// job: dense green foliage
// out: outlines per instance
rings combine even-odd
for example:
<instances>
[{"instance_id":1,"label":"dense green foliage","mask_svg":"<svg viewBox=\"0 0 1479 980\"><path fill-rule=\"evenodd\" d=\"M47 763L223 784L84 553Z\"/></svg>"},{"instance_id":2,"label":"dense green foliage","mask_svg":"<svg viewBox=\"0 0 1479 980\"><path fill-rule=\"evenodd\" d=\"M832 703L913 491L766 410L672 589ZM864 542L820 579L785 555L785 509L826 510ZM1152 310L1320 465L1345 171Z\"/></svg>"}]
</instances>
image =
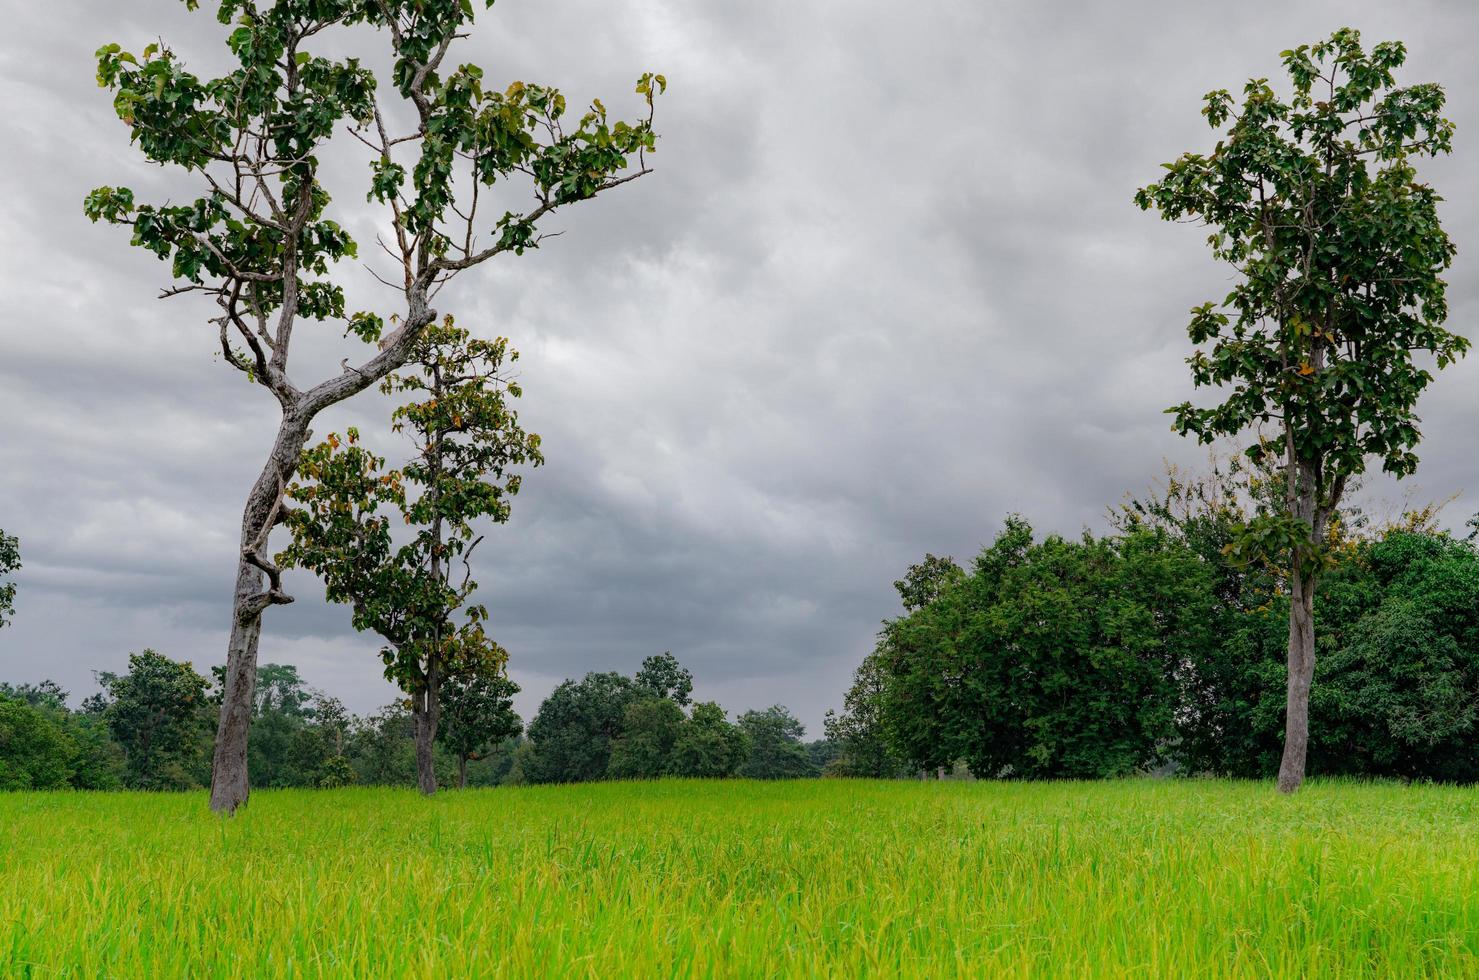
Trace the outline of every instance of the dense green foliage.
<instances>
[{"instance_id":1,"label":"dense green foliage","mask_svg":"<svg viewBox=\"0 0 1479 980\"><path fill-rule=\"evenodd\" d=\"M934 600L888 625L877 655L886 678L881 698L884 721L898 754L925 769L948 768L963 759L977 776L1084 778L1126 774L1154 763L1175 729L1175 668L1201 646L1213 642L1211 589L1206 567L1188 549L1166 535L1143 530L1116 538L1069 540L1051 536L1037 543L1026 522L1013 518L995 542L978 556L973 571L941 591Z\"/></svg>"},{"instance_id":2,"label":"dense green foliage","mask_svg":"<svg viewBox=\"0 0 1479 980\"><path fill-rule=\"evenodd\" d=\"M666 776L694 778L723 778L737 775L764 779L815 776L822 770L800 740L804 729L783 706L745 713L732 724L721 706L711 702L690 705L692 675L669 653L647 658L634 678L612 672L587 674L581 681L568 680L557 687L543 703L528 729L529 743L517 761L517 780L533 783L563 783L610 779L650 779Z\"/></svg>"},{"instance_id":3,"label":"dense green foliage","mask_svg":"<svg viewBox=\"0 0 1479 980\"><path fill-rule=\"evenodd\" d=\"M1114 532L1102 538L1035 540L1026 522L1014 517L968 573L951 574L930 600L885 623L877 648L860 666L841 713L828 715L827 731L840 750L828 770L838 775L894 776L966 763L979 777L1103 777L1155 769L1255 778L1275 773L1283 751L1288 604L1277 559L1252 565L1228 560L1224 553L1276 479L1232 463L1209 477L1186 479L1173 472L1164 491L1113 511ZM1358 512L1339 513L1327 532L1325 597L1316 609L1320 639L1308 766L1313 773L1479 782L1479 547L1439 530L1431 507L1390 526L1368 528ZM912 575L897 584L906 604L911 594Z\"/></svg>"},{"instance_id":4,"label":"dense green foliage","mask_svg":"<svg viewBox=\"0 0 1479 980\"><path fill-rule=\"evenodd\" d=\"M1473 543L1419 530L1396 530L1378 539L1358 541L1327 577L1321 604L1315 610L1321 637L1311 707L1310 771L1325 774L1356 774L1471 782L1479 780L1479 556ZM1188 664L1186 708L1178 757L1191 769L1238 776L1266 776L1275 769L1281 751L1284 638L1287 598L1276 597L1231 619L1225 641L1202 648Z\"/></svg>"},{"instance_id":5,"label":"dense green foliage","mask_svg":"<svg viewBox=\"0 0 1479 980\"><path fill-rule=\"evenodd\" d=\"M73 764L78 752L76 744L48 713L22 700L0 694L0 790L53 789L68 787L73 773Z\"/></svg>"},{"instance_id":6,"label":"dense green foliage","mask_svg":"<svg viewBox=\"0 0 1479 980\"><path fill-rule=\"evenodd\" d=\"M125 782L134 789L185 789L209 783L209 736L213 712L206 693L209 682L195 671L189 662L177 662L148 649L129 656L126 674L99 673L102 693L89 701L90 708L102 716L115 742L122 748L125 761Z\"/></svg>"},{"instance_id":7,"label":"dense green foliage","mask_svg":"<svg viewBox=\"0 0 1479 980\"><path fill-rule=\"evenodd\" d=\"M0 794L0 975L102 977L250 976L867 977L1468 977L1479 973L1479 798L1473 790L1314 781L1295 799L1274 798L1265 783L1142 780L1099 783L935 783L822 780L805 782L619 783L448 794L429 802L409 790L261 791L233 822L211 819L198 795Z\"/></svg>"},{"instance_id":8,"label":"dense green foliage","mask_svg":"<svg viewBox=\"0 0 1479 980\"><path fill-rule=\"evenodd\" d=\"M739 770L739 776L755 779L785 779L815 776L820 772L802 741L805 732L804 727L784 706L776 705L764 710L750 710L740 715L736 722L746 737L749 751Z\"/></svg>"}]
</instances>

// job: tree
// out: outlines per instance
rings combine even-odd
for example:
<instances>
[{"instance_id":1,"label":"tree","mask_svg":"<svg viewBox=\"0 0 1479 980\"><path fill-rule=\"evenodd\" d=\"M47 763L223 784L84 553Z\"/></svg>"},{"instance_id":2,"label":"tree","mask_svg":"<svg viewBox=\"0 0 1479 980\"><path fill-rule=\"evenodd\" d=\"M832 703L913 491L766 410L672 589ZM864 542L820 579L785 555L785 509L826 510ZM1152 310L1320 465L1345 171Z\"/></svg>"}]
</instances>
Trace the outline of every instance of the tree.
<instances>
[{"instance_id":1,"label":"tree","mask_svg":"<svg viewBox=\"0 0 1479 980\"><path fill-rule=\"evenodd\" d=\"M1406 61L1404 45L1386 41L1365 52L1356 31L1342 28L1326 40L1282 53L1294 94L1284 102L1262 78L1247 83L1240 112L1225 89L1208 94L1203 112L1214 129L1232 123L1211 154L1188 153L1169 165L1163 179L1136 192L1136 203L1170 220L1195 219L1209 226L1212 255L1236 268L1240 278L1224 301L1194 308L1188 332L1198 349L1188 360L1195 386L1232 386L1226 401L1207 409L1185 403L1172 409L1175 430L1205 442L1255 428L1260 440L1248 451L1255 461L1278 455L1285 480L1282 508L1252 521L1229 549L1233 557L1247 561L1272 552L1288 552L1289 607L1284 750L1279 770L1279 789L1292 793L1303 780L1308 749L1310 690L1315 668L1314 597L1324 565L1320 542L1349 484L1375 456L1385 471L1401 478L1416 469L1419 434L1414 404L1433 377L1418 352L1442 369L1468 350L1468 341L1441 328L1448 309L1442 273L1452 262L1455 248L1438 221L1436 192L1419 181L1412 160L1451 151L1453 125L1442 116L1445 94L1435 83L1397 87L1392 72ZM1277 440L1261 435L1265 425L1276 426Z\"/></svg>"},{"instance_id":2,"label":"tree","mask_svg":"<svg viewBox=\"0 0 1479 980\"><path fill-rule=\"evenodd\" d=\"M523 778L532 783L567 783L599 780L606 776L611 755L611 743L622 735L628 706L648 696L632 679L614 672L591 672L579 681L567 680L555 688L542 704L526 730L533 748L519 761Z\"/></svg>"},{"instance_id":3,"label":"tree","mask_svg":"<svg viewBox=\"0 0 1479 980\"><path fill-rule=\"evenodd\" d=\"M468 762L488 752L490 748L520 734L523 725L513 706L513 696L521 690L503 671L484 670L473 673L453 674L447 678L441 690L441 726L438 730L438 739L456 756L458 763L458 789L466 788Z\"/></svg>"},{"instance_id":4,"label":"tree","mask_svg":"<svg viewBox=\"0 0 1479 980\"><path fill-rule=\"evenodd\" d=\"M689 705L693 684L692 675L669 651L662 654L645 658L635 677L638 686L650 692L654 697L668 699L680 707Z\"/></svg>"},{"instance_id":5,"label":"tree","mask_svg":"<svg viewBox=\"0 0 1479 980\"><path fill-rule=\"evenodd\" d=\"M78 752L76 744L56 721L45 711L23 700L0 694L0 790L39 790L64 788L70 785Z\"/></svg>"},{"instance_id":6,"label":"tree","mask_svg":"<svg viewBox=\"0 0 1479 980\"><path fill-rule=\"evenodd\" d=\"M801 740L805 733L804 727L784 706L776 705L762 711L750 710L739 716L738 724L745 734L749 744L748 754L739 771L740 776L753 779L778 779L811 777L817 774L810 757Z\"/></svg>"},{"instance_id":7,"label":"tree","mask_svg":"<svg viewBox=\"0 0 1479 980\"><path fill-rule=\"evenodd\" d=\"M927 606L886 624L879 644L877 690L871 697L888 745L913 769L950 769L960 759L980 778L1097 778L1129 774L1157 763L1175 734L1178 667L1216 638L1212 578L1204 562L1169 535L1142 528L1118 538L1067 540L1053 535L1035 543L1031 526L1015 516L976 561L973 573Z\"/></svg>"},{"instance_id":8,"label":"tree","mask_svg":"<svg viewBox=\"0 0 1479 980\"><path fill-rule=\"evenodd\" d=\"M670 775L689 778L726 778L734 776L749 755L749 739L743 728L728 721L724 709L713 701L694 704L689 716L680 726L671 750L668 769Z\"/></svg>"},{"instance_id":9,"label":"tree","mask_svg":"<svg viewBox=\"0 0 1479 980\"><path fill-rule=\"evenodd\" d=\"M14 685L0 681L0 699L6 698L23 703L40 713L70 741L71 752L67 765L69 771L68 784L77 789L109 790L121 788L124 764L122 749L112 738L101 717L86 712L74 713L67 708L68 694L58 683L48 679L35 684Z\"/></svg>"},{"instance_id":10,"label":"tree","mask_svg":"<svg viewBox=\"0 0 1479 980\"><path fill-rule=\"evenodd\" d=\"M664 697L644 697L628 705L623 719L622 734L613 741L606 776L613 779L656 779L670 772L672 751L685 721L683 709L674 701Z\"/></svg>"},{"instance_id":11,"label":"tree","mask_svg":"<svg viewBox=\"0 0 1479 980\"><path fill-rule=\"evenodd\" d=\"M121 675L104 672L97 674L105 695L93 705L100 707L105 723L125 754L125 782L132 789L184 789L199 785L204 774L209 722L206 679L197 674L189 662L177 662L146 648L142 653L128 655L128 672Z\"/></svg>"},{"instance_id":12,"label":"tree","mask_svg":"<svg viewBox=\"0 0 1479 980\"><path fill-rule=\"evenodd\" d=\"M4 627L14 610L14 603L17 587L13 581L5 581L3 577L11 575L21 568L18 538L6 534L0 528L0 628Z\"/></svg>"},{"instance_id":13,"label":"tree","mask_svg":"<svg viewBox=\"0 0 1479 980\"><path fill-rule=\"evenodd\" d=\"M505 397L519 397L520 387L500 374L505 359L518 360L503 338L491 342L474 338L448 320L426 330L417 347L416 370L391 375L382 386L386 392L419 392L427 396L394 409L393 428L410 436L418 452L401 470L384 471L384 460L360 446L357 431L350 428L346 442L334 435L304 453L299 471L312 482L292 484L286 494L300 506L287 513L293 544L276 558L284 567L303 566L323 576L329 600L351 603L355 628L377 632L387 642L381 653L386 675L411 697L421 791L429 795L436 791L433 750L440 718L439 687L451 676L500 670L508 654L483 633L487 607L469 601L478 584L471 580L471 556L482 539L474 525L480 518L506 523L521 477L510 470L521 464L541 465L538 436L524 433ZM398 523L415 528L411 540L397 545L391 530ZM380 508L398 510L401 521L393 522Z\"/></svg>"},{"instance_id":14,"label":"tree","mask_svg":"<svg viewBox=\"0 0 1479 980\"><path fill-rule=\"evenodd\" d=\"M244 505L224 691L216 740L211 807L233 812L248 796L247 751L263 612L291 600L266 549L314 419L321 411L373 385L404 364L438 316L431 299L450 278L499 255L540 246L539 223L556 209L589 198L650 172L645 155L656 148L650 107L666 83L662 75L644 75L637 85L649 112L636 123L611 122L599 99L566 131L566 98L555 89L516 81L505 89L484 86L482 70L470 63L446 68L445 57L472 24L474 4L415 0L221 0L218 11L235 67L220 78L199 78L169 46L153 42L136 55L113 43L98 49L98 82L114 93L113 107L145 159L185 173L172 203L140 204L128 187L98 187L85 200L87 217L130 227L133 243L169 262L176 283L164 296L195 295L215 303L214 328L223 360L274 397L282 414L272 449ZM371 311L348 313L343 283L333 277L339 261L356 258L357 245L330 213L331 195L323 183L334 133L344 128L367 149L369 200L378 207L393 271L378 278L396 293L395 331L382 336L386 318ZM289 373L294 330L302 322L334 323L379 351L344 357L341 372L309 385ZM343 50L355 27L370 28L389 40L393 105L385 105L374 75L353 56L337 60L312 52ZM523 180L534 196L529 209L486 218L487 192ZM402 114L414 120L408 133L392 129Z\"/></svg>"}]
</instances>

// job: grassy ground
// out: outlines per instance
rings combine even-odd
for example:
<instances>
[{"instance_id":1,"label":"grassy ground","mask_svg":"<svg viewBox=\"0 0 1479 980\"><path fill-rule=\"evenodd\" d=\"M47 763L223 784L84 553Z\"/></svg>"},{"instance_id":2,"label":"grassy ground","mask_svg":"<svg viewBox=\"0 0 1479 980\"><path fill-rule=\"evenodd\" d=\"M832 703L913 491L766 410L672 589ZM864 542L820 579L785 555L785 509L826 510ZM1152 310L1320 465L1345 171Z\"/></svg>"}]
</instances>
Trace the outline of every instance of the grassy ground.
<instances>
[{"instance_id":1,"label":"grassy ground","mask_svg":"<svg viewBox=\"0 0 1479 980\"><path fill-rule=\"evenodd\" d=\"M212 819L201 795L0 794L0 975L9 976L772 976L1479 976L1479 791L1316 782L1288 801L1263 784L1188 781L1037 785L813 781L784 784L674 782L474 791L423 801L410 792L379 790L260 792L234 821Z\"/></svg>"}]
</instances>

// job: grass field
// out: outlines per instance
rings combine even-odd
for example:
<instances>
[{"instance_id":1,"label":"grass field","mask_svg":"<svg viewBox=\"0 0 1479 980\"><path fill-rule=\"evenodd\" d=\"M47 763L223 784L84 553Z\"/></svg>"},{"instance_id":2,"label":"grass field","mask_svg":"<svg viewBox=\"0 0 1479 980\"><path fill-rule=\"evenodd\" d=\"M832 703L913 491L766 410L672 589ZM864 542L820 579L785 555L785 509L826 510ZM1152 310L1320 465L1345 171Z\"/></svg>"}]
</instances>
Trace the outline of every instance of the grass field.
<instances>
[{"instance_id":1,"label":"grass field","mask_svg":"<svg viewBox=\"0 0 1479 980\"><path fill-rule=\"evenodd\" d=\"M0 794L0 974L7 976L755 976L942 975L1001 976L1479 976L1479 793L1467 790L1316 782L1288 801L1264 784L1186 781L1061 784L869 783L825 780L781 784L676 782L471 791L424 801L407 790L261 791L234 821L211 818L202 795Z\"/></svg>"}]
</instances>

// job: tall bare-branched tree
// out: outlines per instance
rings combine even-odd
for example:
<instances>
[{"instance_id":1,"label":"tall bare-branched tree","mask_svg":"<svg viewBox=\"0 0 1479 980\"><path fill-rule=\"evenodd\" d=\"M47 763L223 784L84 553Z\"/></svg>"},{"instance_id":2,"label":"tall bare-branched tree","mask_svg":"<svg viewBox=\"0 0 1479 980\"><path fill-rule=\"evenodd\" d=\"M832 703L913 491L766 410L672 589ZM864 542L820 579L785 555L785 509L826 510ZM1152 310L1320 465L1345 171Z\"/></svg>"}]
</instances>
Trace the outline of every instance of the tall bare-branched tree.
<instances>
[{"instance_id":1,"label":"tall bare-branched tree","mask_svg":"<svg viewBox=\"0 0 1479 980\"><path fill-rule=\"evenodd\" d=\"M647 113L635 122L611 121L599 99L569 127L565 97L553 88L516 81L505 88L485 88L480 68L447 60L474 20L472 0L220 0L217 12L236 66L220 78L200 78L164 43L150 44L136 55L110 43L98 51L98 83L114 92L114 108L147 160L182 170L199 195L186 203L141 204L126 187L99 187L86 197L87 216L132 228L132 242L169 261L176 284L163 295L197 294L214 302L216 342L226 362L277 399L282 418L270 452L248 495L243 514L223 700L215 749L211 807L232 812L248 797L247 745L263 611L290 600L266 546L316 414L374 384L405 363L427 326L439 318L431 301L447 280L497 256L539 246L541 220L561 206L584 200L648 173L646 155L656 148L651 109L666 80L650 73L637 82ZM348 311L337 263L356 257L356 244L330 213L331 196L319 177L329 142L347 132L369 153L369 200L384 210L381 243L395 270L378 278L397 294L390 314ZM308 383L290 371L295 328L304 321L341 325L345 335L379 348L347 353L337 374ZM349 27L388 40L393 76L387 92L357 58L330 59L311 50ZM521 206L508 197L489 215L493 199L522 189L532 196Z\"/></svg>"}]
</instances>

